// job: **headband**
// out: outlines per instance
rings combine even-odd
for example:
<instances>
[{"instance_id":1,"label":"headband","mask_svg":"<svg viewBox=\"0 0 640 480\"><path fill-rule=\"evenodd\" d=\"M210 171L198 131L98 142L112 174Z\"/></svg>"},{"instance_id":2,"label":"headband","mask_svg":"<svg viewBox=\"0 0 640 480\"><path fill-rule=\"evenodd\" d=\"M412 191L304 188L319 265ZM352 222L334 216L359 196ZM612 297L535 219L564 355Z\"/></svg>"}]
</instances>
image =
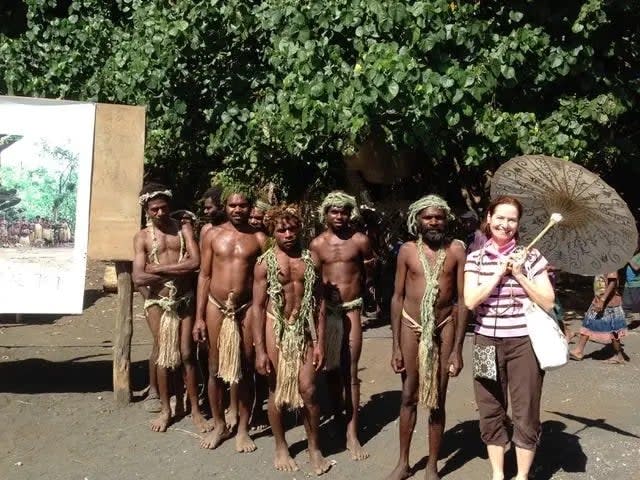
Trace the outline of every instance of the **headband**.
<instances>
[{"instance_id":1,"label":"headband","mask_svg":"<svg viewBox=\"0 0 640 480\"><path fill-rule=\"evenodd\" d=\"M169 198L172 198L172 194L171 190L166 189L168 190L159 191L161 190L145 193L139 196L139 204L143 206L150 200L158 196L165 196Z\"/></svg>"}]
</instances>

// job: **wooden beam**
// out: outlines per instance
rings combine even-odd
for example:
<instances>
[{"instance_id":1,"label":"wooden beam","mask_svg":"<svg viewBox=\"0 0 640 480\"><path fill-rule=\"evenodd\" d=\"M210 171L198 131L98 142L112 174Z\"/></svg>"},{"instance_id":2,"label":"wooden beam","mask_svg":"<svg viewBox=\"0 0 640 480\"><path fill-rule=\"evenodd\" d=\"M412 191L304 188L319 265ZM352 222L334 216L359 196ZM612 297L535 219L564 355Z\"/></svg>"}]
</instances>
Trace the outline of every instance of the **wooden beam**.
<instances>
[{"instance_id":1,"label":"wooden beam","mask_svg":"<svg viewBox=\"0 0 640 480\"><path fill-rule=\"evenodd\" d=\"M113 379L114 399L117 406L127 406L131 400L130 365L130 356L133 325L133 300L132 267L132 261L115 261L118 289L118 307L115 325L113 359Z\"/></svg>"}]
</instances>

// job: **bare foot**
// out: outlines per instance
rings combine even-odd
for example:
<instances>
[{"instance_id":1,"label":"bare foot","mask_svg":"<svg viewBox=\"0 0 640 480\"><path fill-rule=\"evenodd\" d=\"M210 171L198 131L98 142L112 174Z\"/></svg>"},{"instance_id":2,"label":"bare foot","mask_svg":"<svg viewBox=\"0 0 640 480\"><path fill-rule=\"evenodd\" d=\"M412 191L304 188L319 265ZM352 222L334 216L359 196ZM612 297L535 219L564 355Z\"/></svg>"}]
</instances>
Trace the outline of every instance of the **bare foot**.
<instances>
[{"instance_id":1,"label":"bare foot","mask_svg":"<svg viewBox=\"0 0 640 480\"><path fill-rule=\"evenodd\" d=\"M287 449L279 451L277 449L274 461L274 466L276 470L286 472L291 472L298 471L299 467L290 455Z\"/></svg>"},{"instance_id":2,"label":"bare foot","mask_svg":"<svg viewBox=\"0 0 640 480\"><path fill-rule=\"evenodd\" d=\"M247 433L237 433L235 439L235 448L238 453L249 453L255 451L257 448L253 441Z\"/></svg>"},{"instance_id":3,"label":"bare foot","mask_svg":"<svg viewBox=\"0 0 640 480\"><path fill-rule=\"evenodd\" d=\"M171 418L170 414L167 412L161 412L159 416L154 419L151 423L151 430L155 432L165 432L169 425Z\"/></svg>"},{"instance_id":4,"label":"bare foot","mask_svg":"<svg viewBox=\"0 0 640 480\"><path fill-rule=\"evenodd\" d=\"M226 424L215 428L205 436L202 440L200 444L201 447L207 449L213 449L217 448L220 444L230 436L230 431L226 428Z\"/></svg>"},{"instance_id":5,"label":"bare foot","mask_svg":"<svg viewBox=\"0 0 640 480\"><path fill-rule=\"evenodd\" d=\"M229 431L233 431L237 425L238 421L238 414L237 410L233 409L230 408L225 411L225 418L226 426Z\"/></svg>"},{"instance_id":6,"label":"bare foot","mask_svg":"<svg viewBox=\"0 0 640 480\"><path fill-rule=\"evenodd\" d=\"M404 480L410 477L411 473L408 465L398 464L388 477L387 476L386 480Z\"/></svg>"},{"instance_id":7,"label":"bare foot","mask_svg":"<svg viewBox=\"0 0 640 480\"><path fill-rule=\"evenodd\" d=\"M368 458L369 454L362 446L356 436L347 435L346 448L350 451L352 459L356 461L360 461Z\"/></svg>"},{"instance_id":8,"label":"bare foot","mask_svg":"<svg viewBox=\"0 0 640 480\"><path fill-rule=\"evenodd\" d=\"M329 459L324 458L319 450L309 450L310 461L314 471L316 475L320 476L325 473L330 469L333 464Z\"/></svg>"},{"instance_id":9,"label":"bare foot","mask_svg":"<svg viewBox=\"0 0 640 480\"><path fill-rule=\"evenodd\" d=\"M207 421L202 414L198 411L192 413L191 417L194 424L196 428L200 433L204 433L208 432L212 430L214 426L212 422Z\"/></svg>"},{"instance_id":10,"label":"bare foot","mask_svg":"<svg viewBox=\"0 0 640 480\"><path fill-rule=\"evenodd\" d=\"M579 361L583 360L583 356L585 356L581 353L576 352L578 351L571 350L569 353L571 359L578 361Z\"/></svg>"}]
</instances>

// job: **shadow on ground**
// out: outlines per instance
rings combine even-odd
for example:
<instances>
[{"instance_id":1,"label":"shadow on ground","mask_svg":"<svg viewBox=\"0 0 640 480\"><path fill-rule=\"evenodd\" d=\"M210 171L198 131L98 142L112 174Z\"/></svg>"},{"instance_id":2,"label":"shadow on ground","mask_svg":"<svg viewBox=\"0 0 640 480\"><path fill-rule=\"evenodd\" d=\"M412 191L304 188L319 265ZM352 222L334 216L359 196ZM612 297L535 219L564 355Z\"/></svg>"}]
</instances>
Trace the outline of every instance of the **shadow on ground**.
<instances>
[{"instance_id":1,"label":"shadow on ground","mask_svg":"<svg viewBox=\"0 0 640 480\"><path fill-rule=\"evenodd\" d=\"M440 476L451 474L476 457L487 458L486 453L486 449L480 438L479 423L477 420L469 420L460 423L445 432L443 436L442 449L441 447L440 458L448 458L440 471ZM424 456L412 469L414 473L425 468L429 457Z\"/></svg>"},{"instance_id":2,"label":"shadow on ground","mask_svg":"<svg viewBox=\"0 0 640 480\"><path fill-rule=\"evenodd\" d=\"M551 480L558 471L571 472L586 472L587 458L582 449L579 436L566 432L567 427L565 423L558 421L551 420L543 423L542 430L541 445L537 452L532 472L532 478L539 480ZM451 474L476 458L487 459L486 448L480 439L479 422L474 420L462 422L445 432L441 451L440 458L448 458L439 472L441 477ZM505 473L509 478L515 476L516 472L515 448L511 448L505 459ZM414 475L425 468L428 458L425 456L411 468ZM585 425L595 422L599 425L598 420L582 419ZM600 427L609 430L610 428Z\"/></svg>"},{"instance_id":3,"label":"shadow on ground","mask_svg":"<svg viewBox=\"0 0 640 480\"><path fill-rule=\"evenodd\" d=\"M572 473L582 473L586 471L587 458L580 444L580 436L566 432L567 427L565 423L553 420L543 422L542 429L541 443L537 452L533 467L533 473L532 477L541 480L551 480L557 472L562 471Z\"/></svg>"},{"instance_id":4,"label":"shadow on ground","mask_svg":"<svg viewBox=\"0 0 640 480\"><path fill-rule=\"evenodd\" d=\"M111 351L101 354L89 355L58 362L53 362L38 358L4 362L0 363L0 392L7 393L33 394L52 393L86 393L112 391L112 368ZM140 361L131 363L131 377L134 390L143 388L147 379L147 361ZM93 358L101 358L101 360L90 360Z\"/></svg>"},{"instance_id":5,"label":"shadow on ground","mask_svg":"<svg viewBox=\"0 0 640 480\"><path fill-rule=\"evenodd\" d=\"M359 416L360 430L359 434L360 442L364 446L373 438L387 425L398 417L401 392L396 390L392 390L375 394L361 407ZM328 419L321 426L319 434L322 443L323 455L328 456L343 452L346 448L345 429L343 422ZM303 451L307 446L306 440L291 445L290 450L293 456ZM321 397L322 411L328 411L326 399ZM322 392L327 390L318 385L318 390Z\"/></svg>"}]
</instances>

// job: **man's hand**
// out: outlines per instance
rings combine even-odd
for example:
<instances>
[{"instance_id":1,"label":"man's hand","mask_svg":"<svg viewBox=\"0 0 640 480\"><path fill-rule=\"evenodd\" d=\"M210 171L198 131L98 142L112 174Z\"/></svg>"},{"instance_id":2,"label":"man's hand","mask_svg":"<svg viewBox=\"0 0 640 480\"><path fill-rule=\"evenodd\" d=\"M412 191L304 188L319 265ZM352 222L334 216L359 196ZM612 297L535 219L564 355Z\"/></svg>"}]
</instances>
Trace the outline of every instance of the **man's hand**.
<instances>
[{"instance_id":1,"label":"man's hand","mask_svg":"<svg viewBox=\"0 0 640 480\"><path fill-rule=\"evenodd\" d=\"M395 373L400 373L406 370L405 369L403 358L401 351L399 347L394 347L392 352L391 365L392 368Z\"/></svg>"},{"instance_id":2,"label":"man's hand","mask_svg":"<svg viewBox=\"0 0 640 480\"><path fill-rule=\"evenodd\" d=\"M271 373L270 362L265 350L262 348L260 349L256 349L256 356L255 365L256 371L260 374L265 376Z\"/></svg>"},{"instance_id":3,"label":"man's hand","mask_svg":"<svg viewBox=\"0 0 640 480\"><path fill-rule=\"evenodd\" d=\"M463 361L462 356L460 350L454 349L451 353L448 360L448 373L450 377L456 377L460 372L463 368Z\"/></svg>"},{"instance_id":4,"label":"man's hand","mask_svg":"<svg viewBox=\"0 0 640 480\"><path fill-rule=\"evenodd\" d=\"M324 348L321 348L319 344L314 343L313 350L313 354L312 356L313 360L313 364L315 371L320 371L324 366L325 359L324 358Z\"/></svg>"},{"instance_id":5,"label":"man's hand","mask_svg":"<svg viewBox=\"0 0 640 480\"><path fill-rule=\"evenodd\" d=\"M158 268L155 264L151 263L147 263L145 266L145 272L149 274L157 274Z\"/></svg>"},{"instance_id":6,"label":"man's hand","mask_svg":"<svg viewBox=\"0 0 640 480\"><path fill-rule=\"evenodd\" d=\"M193 338L195 342L206 342L207 338L206 331L207 333L205 321L201 319L197 319L194 324L192 331Z\"/></svg>"}]
</instances>

